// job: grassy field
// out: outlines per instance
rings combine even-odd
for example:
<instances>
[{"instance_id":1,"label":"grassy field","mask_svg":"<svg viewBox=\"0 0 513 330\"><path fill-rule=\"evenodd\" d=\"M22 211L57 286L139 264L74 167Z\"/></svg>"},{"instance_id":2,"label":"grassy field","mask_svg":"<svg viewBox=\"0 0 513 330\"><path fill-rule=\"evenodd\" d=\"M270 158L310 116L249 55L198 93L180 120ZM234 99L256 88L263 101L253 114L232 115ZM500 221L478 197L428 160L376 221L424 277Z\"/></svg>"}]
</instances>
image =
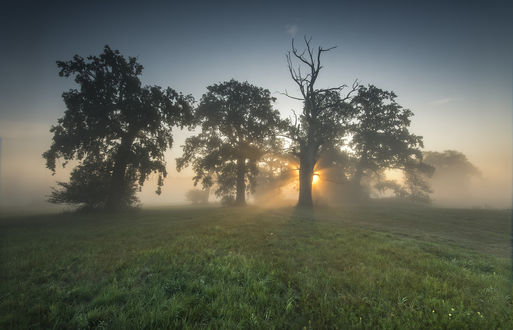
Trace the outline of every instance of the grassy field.
<instances>
[{"instance_id":1,"label":"grassy field","mask_svg":"<svg viewBox=\"0 0 513 330\"><path fill-rule=\"evenodd\" d=\"M0 218L1 252L0 328L130 328L262 328L318 329L323 328L437 328L472 329L513 328L513 309L509 249L510 211L437 209L375 205L366 207L319 208L309 212L292 209L224 208L187 208L153 209L115 215L81 215L73 214L9 217Z\"/></svg>"}]
</instances>

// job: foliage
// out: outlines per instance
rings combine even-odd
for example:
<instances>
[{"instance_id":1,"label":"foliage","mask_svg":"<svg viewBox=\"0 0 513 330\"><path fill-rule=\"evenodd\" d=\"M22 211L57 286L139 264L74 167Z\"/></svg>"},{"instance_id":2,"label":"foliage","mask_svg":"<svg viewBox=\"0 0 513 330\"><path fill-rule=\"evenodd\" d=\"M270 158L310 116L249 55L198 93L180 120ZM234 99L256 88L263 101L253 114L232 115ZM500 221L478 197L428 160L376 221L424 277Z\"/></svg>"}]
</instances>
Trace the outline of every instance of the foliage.
<instances>
[{"instance_id":1,"label":"foliage","mask_svg":"<svg viewBox=\"0 0 513 330\"><path fill-rule=\"evenodd\" d=\"M57 160L61 158L65 161L64 165L71 160L78 160L79 166L73 173L69 183L60 183L61 189L52 194L51 201L85 205L90 208L105 207L116 209L131 205L135 201L134 186L141 187L151 173L156 173L158 177L157 193L159 193L166 173L164 153L172 144L171 128L175 126L183 127L192 120L191 107L192 97L180 94L170 88L164 89L157 86L141 86L140 76L144 67L133 57L125 58L117 51L105 46L103 53L98 56L90 56L85 59L77 54L71 61L57 61L60 77L73 77L79 88L70 90L62 94L67 109L56 125L52 126L53 140L50 149L43 154L48 168L55 173ZM97 203L94 199L101 196L88 196L92 183L99 180L104 182L93 192L100 193L106 203ZM95 168L89 178L87 168Z\"/></svg>"},{"instance_id":2,"label":"foliage","mask_svg":"<svg viewBox=\"0 0 513 330\"><path fill-rule=\"evenodd\" d=\"M247 192L254 192L255 186L255 178L258 172L258 162L266 151L272 149L277 134L282 124L278 111L272 108L272 104L275 100L270 94L269 90L254 86L246 82L240 82L232 80L207 87L207 93L202 96L201 101L195 112L195 120L201 125L201 133L187 139L183 148L183 156L177 159L177 171L191 164L195 173L194 180L195 185L201 182L204 188L208 188L216 184L216 195L222 197L226 203L234 202L239 205L245 205L245 196Z\"/></svg>"},{"instance_id":3,"label":"foliage","mask_svg":"<svg viewBox=\"0 0 513 330\"><path fill-rule=\"evenodd\" d=\"M480 172L467 158L463 153L453 150L445 150L444 152L424 151L424 159L426 163L432 165L436 170L434 176L446 179L450 178L456 178L460 181L467 181L472 177L480 176Z\"/></svg>"},{"instance_id":4,"label":"foliage","mask_svg":"<svg viewBox=\"0 0 513 330\"><path fill-rule=\"evenodd\" d=\"M337 147L328 148L322 153L316 169L323 169L323 179L326 183L327 198L337 202L368 199L373 186L381 193L392 191L396 197L418 202L428 202L431 190L426 180L433 172L433 167L423 162L422 151L423 144L422 137L409 133L410 119L413 115L412 111L403 108L397 102L395 93L382 90L370 84L368 87L360 86L357 95L351 99L352 115L346 134L341 137L346 139L350 148L344 151ZM387 179L384 170L397 169L403 171L405 179L403 184Z\"/></svg>"},{"instance_id":5,"label":"foliage","mask_svg":"<svg viewBox=\"0 0 513 330\"><path fill-rule=\"evenodd\" d=\"M391 208L383 204L333 209L319 208L312 213L288 209L180 208L147 210L106 215L49 215L0 219L0 238L2 242L0 328L53 328L60 329L107 328L111 329L188 328L336 329L403 329L511 329L513 325L508 238L510 210L464 210L408 207Z\"/></svg>"},{"instance_id":6,"label":"foliage","mask_svg":"<svg viewBox=\"0 0 513 330\"><path fill-rule=\"evenodd\" d=\"M473 179L478 179L482 173L471 163L463 153L453 150L447 150L443 152L428 151L424 153L424 161L435 169L434 173L430 178L426 178L433 190L433 197L437 202L441 204L461 206L470 206L477 202L472 197L472 188Z\"/></svg>"},{"instance_id":7,"label":"foliage","mask_svg":"<svg viewBox=\"0 0 513 330\"><path fill-rule=\"evenodd\" d=\"M186 193L186 198L187 200L192 202L192 204L207 204L208 202L209 194L209 190L205 190L194 189L190 190Z\"/></svg>"},{"instance_id":8,"label":"foliage","mask_svg":"<svg viewBox=\"0 0 513 330\"><path fill-rule=\"evenodd\" d=\"M361 86L351 102L356 112L352 133L351 146L358 161L353 180L358 184L362 176L369 172L377 173L384 169L401 169L411 176L414 170L429 173L434 170L422 162L422 152L423 144L422 137L409 133L409 128L413 112L400 106L396 101L396 93L382 90L372 85L367 87ZM415 181L412 177L411 184L420 183L418 175Z\"/></svg>"},{"instance_id":9,"label":"foliage","mask_svg":"<svg viewBox=\"0 0 513 330\"><path fill-rule=\"evenodd\" d=\"M49 200L51 203L80 205L80 209L86 211L101 209L105 209L107 201L105 197L109 195L110 187L110 167L104 162L84 162L74 168L71 172L69 182L58 182L59 189L53 188ZM136 182L135 174L133 170L126 172L127 179L123 190L127 192L122 197L127 200L122 200L123 205L135 205L138 201L135 194L138 189Z\"/></svg>"}]
</instances>

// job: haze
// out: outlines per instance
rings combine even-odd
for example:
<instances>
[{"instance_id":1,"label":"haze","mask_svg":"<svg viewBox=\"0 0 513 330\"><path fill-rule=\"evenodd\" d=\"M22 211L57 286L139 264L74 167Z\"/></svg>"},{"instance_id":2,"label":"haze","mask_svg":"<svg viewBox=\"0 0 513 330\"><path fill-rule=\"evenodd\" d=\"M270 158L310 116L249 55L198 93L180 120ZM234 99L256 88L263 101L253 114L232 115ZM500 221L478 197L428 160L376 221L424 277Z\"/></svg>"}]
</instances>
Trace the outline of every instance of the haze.
<instances>
[{"instance_id":1,"label":"haze","mask_svg":"<svg viewBox=\"0 0 513 330\"><path fill-rule=\"evenodd\" d=\"M49 129L65 111L61 93L75 86L73 80L58 77L55 60L70 60L75 53L84 56L100 53L106 43L126 56L136 56L144 66L143 83L172 87L199 100L208 85L233 78L269 89L277 99L275 106L284 117L290 117L292 108L300 112L301 105L279 93L286 90L293 94L296 89L289 75L285 58L292 37L312 36L317 45L338 47L325 56L320 85L331 86L355 80L397 92L399 104L414 111L411 132L424 137L425 151L455 150L463 153L482 175L472 178L467 187L437 187L432 196L435 206L510 208L512 198L512 88L513 28L509 10L504 9L505 2L461 4L412 4L406 2L393 5L345 2L306 5L297 3L280 5L265 3L244 4L237 2L178 4L165 3L139 4L89 2L80 4L71 12L65 3L53 4L10 1L0 15L3 50L1 54L2 78L0 82L0 127L1 147L0 170L0 207L5 208L42 209L50 206L45 200L56 180L66 180L69 169L58 169L55 177L45 167L41 154L50 147L51 135ZM139 196L143 205L185 204L185 193L193 187L191 169L176 173L175 158L181 155L181 145L191 132L176 130L174 146L167 154L168 175L161 196L156 196L154 181L147 181Z\"/></svg>"}]
</instances>

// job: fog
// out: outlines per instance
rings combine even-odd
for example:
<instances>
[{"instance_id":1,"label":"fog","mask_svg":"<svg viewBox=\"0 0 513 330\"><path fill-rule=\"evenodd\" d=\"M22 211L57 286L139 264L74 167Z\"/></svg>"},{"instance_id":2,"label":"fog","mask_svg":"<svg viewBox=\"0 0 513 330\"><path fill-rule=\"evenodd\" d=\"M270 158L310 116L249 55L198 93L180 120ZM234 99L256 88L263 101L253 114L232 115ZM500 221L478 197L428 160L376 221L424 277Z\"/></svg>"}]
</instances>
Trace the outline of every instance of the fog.
<instances>
[{"instance_id":1,"label":"fog","mask_svg":"<svg viewBox=\"0 0 513 330\"><path fill-rule=\"evenodd\" d=\"M47 198L56 181L66 181L72 164L65 168L59 167L55 176L46 168L41 154L49 147L51 140L48 124L7 123L3 122L0 127L2 134L0 197L0 205L4 212L22 211L29 212L53 211L67 208L47 203ZM465 181L457 177L458 173L435 173L429 182L433 191L431 195L433 206L444 207L485 208L510 208L512 197L512 175L511 148L493 151L489 150L480 150L464 155L478 169L478 174L470 176ZM173 147L166 155L168 173L161 195L155 194L156 186L156 178L152 177L144 185L138 196L143 207L190 204L184 195L194 187L192 179L193 173L189 168L179 173L175 170L175 158L181 154L180 146L190 133L185 131L176 131L175 135L176 139ZM270 187L257 187L257 193L249 198L249 203L267 207L292 206L297 200L297 175ZM326 181L326 176L321 170L318 181L313 187L315 201L323 203L322 196L327 187L336 183ZM400 174L388 173L389 178L401 180ZM217 201L212 190L209 201L212 203ZM429 142L429 136L425 135L425 140Z\"/></svg>"}]
</instances>

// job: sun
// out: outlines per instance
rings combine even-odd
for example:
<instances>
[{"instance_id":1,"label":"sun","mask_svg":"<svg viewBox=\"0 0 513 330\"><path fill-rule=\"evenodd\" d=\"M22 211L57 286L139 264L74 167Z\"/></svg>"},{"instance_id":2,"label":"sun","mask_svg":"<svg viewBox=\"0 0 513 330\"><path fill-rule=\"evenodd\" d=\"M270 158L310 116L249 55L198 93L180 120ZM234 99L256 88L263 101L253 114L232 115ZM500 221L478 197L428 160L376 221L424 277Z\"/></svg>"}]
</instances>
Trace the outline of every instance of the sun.
<instances>
[{"instance_id":1,"label":"sun","mask_svg":"<svg viewBox=\"0 0 513 330\"><path fill-rule=\"evenodd\" d=\"M318 183L320 179L320 177L318 173L314 173L312 179L312 185L314 185L318 184Z\"/></svg>"}]
</instances>

